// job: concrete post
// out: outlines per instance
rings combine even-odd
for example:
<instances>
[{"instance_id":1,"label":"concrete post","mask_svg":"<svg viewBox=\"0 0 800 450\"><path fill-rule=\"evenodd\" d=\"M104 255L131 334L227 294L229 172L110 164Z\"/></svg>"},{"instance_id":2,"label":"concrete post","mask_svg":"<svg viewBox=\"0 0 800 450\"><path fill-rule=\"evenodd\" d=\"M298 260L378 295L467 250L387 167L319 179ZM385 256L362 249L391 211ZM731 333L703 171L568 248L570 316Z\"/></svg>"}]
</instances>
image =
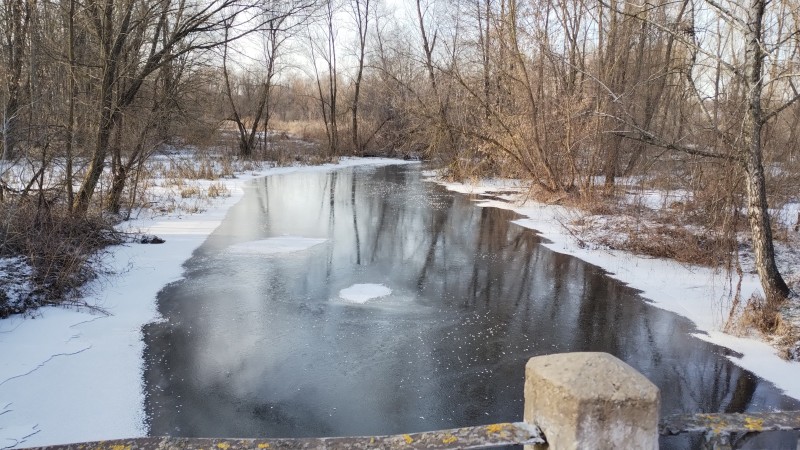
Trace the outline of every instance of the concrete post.
<instances>
[{"instance_id":1,"label":"concrete post","mask_svg":"<svg viewBox=\"0 0 800 450\"><path fill-rule=\"evenodd\" d=\"M641 374L622 361L607 353L590 353L586 352L549 355L531 358L526 365L524 421L539 426L549 444L532 448L557 450L576 449L658 449L658 423L660 396L659 389Z\"/></svg>"}]
</instances>

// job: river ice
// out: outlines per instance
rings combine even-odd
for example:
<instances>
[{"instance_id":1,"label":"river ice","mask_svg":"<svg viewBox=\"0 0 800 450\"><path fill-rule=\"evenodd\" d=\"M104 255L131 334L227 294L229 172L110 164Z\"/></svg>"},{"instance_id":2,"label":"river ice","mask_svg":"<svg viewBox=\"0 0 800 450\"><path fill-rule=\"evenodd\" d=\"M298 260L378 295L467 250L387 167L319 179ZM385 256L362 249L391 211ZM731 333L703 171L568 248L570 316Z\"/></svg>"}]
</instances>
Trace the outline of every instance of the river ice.
<instances>
[{"instance_id":1,"label":"river ice","mask_svg":"<svg viewBox=\"0 0 800 450\"><path fill-rule=\"evenodd\" d=\"M371 284L355 284L347 288L341 290L339 293L340 298L348 302L362 304L373 299L386 296L392 293L391 289L381 284Z\"/></svg>"},{"instance_id":2,"label":"river ice","mask_svg":"<svg viewBox=\"0 0 800 450\"><path fill-rule=\"evenodd\" d=\"M229 251L242 254L250 254L271 255L297 252L302 251L323 243L328 239L311 238L292 236L282 236L253 241L245 242L233 245L229 247Z\"/></svg>"}]
</instances>

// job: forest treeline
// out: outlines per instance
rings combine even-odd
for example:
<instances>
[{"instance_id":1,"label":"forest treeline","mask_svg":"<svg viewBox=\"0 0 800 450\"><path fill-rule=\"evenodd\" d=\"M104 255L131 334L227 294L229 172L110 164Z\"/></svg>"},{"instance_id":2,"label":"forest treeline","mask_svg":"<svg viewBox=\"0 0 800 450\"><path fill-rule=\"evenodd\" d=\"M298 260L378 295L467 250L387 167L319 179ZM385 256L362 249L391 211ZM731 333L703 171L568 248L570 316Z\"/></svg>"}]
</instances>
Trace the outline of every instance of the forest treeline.
<instances>
[{"instance_id":1,"label":"forest treeline","mask_svg":"<svg viewBox=\"0 0 800 450\"><path fill-rule=\"evenodd\" d=\"M611 201L633 180L688 193L672 210L672 224L697 230L694 245L714 245L706 251L729 255L722 263L737 267L738 232L747 231L768 305L776 308L792 293L776 265L774 210L795 197L798 186L798 63L800 59L800 4L795 0L411 0L387 3L381 0L0 0L0 85L4 254L19 240L12 225L32 230L50 223L93 223L79 229L96 229L105 212L116 213L132 194L148 156L167 143L217 144L220 134L231 137L238 158L270 158L274 147L263 132L281 127L319 142L325 156L418 154L446 165L452 177L513 176L532 182L534 194L549 199L570 199L596 208ZM12 220L24 209L26 220Z\"/></svg>"}]
</instances>

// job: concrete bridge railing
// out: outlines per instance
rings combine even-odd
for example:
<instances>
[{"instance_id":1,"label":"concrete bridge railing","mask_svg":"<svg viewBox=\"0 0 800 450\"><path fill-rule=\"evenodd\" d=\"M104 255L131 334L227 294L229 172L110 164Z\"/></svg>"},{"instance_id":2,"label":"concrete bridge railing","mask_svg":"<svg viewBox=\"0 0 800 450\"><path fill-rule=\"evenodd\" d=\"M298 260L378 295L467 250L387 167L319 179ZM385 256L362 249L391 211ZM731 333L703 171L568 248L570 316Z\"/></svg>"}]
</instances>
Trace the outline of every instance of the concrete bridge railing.
<instances>
[{"instance_id":1,"label":"concrete bridge railing","mask_svg":"<svg viewBox=\"0 0 800 450\"><path fill-rule=\"evenodd\" d=\"M658 426L660 402L660 393L658 388L644 376L617 358L607 353L566 353L531 358L526 365L524 418L525 422L539 427L546 438L548 446L553 449L622 448L649 450L658 448Z\"/></svg>"},{"instance_id":2,"label":"concrete bridge railing","mask_svg":"<svg viewBox=\"0 0 800 450\"><path fill-rule=\"evenodd\" d=\"M730 448L728 438L733 433L748 433L775 430L800 430L800 412L779 412L755 414L700 414L669 418L659 423L660 394L658 388L642 375L622 361L607 353L568 353L534 357L529 360L525 368L524 405L524 422L495 424L464 428L388 436L344 437L289 439L284 438L236 439L162 437L137 438L44 447L53 450L80 449L134 450L139 449L196 449L219 450L261 449L478 449L520 444L531 450L556 449L657 449L659 436L689 432L704 433L708 447L718 449Z\"/></svg>"}]
</instances>

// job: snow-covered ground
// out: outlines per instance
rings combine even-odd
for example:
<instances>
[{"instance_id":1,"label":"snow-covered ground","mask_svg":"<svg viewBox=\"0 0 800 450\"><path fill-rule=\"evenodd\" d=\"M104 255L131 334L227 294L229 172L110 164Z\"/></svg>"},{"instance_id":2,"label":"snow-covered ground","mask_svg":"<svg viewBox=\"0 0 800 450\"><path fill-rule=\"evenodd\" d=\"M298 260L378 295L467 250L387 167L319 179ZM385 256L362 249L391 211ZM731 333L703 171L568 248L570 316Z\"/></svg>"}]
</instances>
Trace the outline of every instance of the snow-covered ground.
<instances>
[{"instance_id":1,"label":"snow-covered ground","mask_svg":"<svg viewBox=\"0 0 800 450\"><path fill-rule=\"evenodd\" d=\"M728 356L734 363L773 383L788 395L800 399L800 362L787 361L779 357L776 349L756 337L743 338L720 332L730 309L731 294L735 287L725 274L713 269L688 265L669 260L634 255L628 252L587 245L567 225L580 215L575 209L525 200L526 187L513 180L489 180L475 184L449 183L436 178L435 172L425 174L452 191L468 194L486 194L508 201L478 200L478 206L513 210L524 217L515 221L518 225L538 231L547 241L543 245L557 252L574 256L608 271L610 276L642 291L641 295L658 307L686 317L693 321L699 331L695 337L729 348L743 356ZM741 286L741 298L748 299L752 293L762 293L758 278L753 274L746 273ZM646 201L655 205L665 204L664 198L654 194L646 197ZM507 194L514 190L521 194ZM686 194L677 192L678 197Z\"/></svg>"},{"instance_id":2,"label":"snow-covered ground","mask_svg":"<svg viewBox=\"0 0 800 450\"><path fill-rule=\"evenodd\" d=\"M157 294L162 287L182 277L182 265L222 221L228 209L242 197L244 184L255 177L300 171L327 171L349 166L399 164L398 160L370 158L366 159L342 159L338 164L304 167L286 167L252 171L237 178L195 182L194 186L203 191L213 185L227 194L208 198L190 209L201 213L187 215L186 208L171 208L162 215L123 222L121 228L155 235L166 240L164 244L130 244L113 247L105 260L117 274L96 284L86 302L100 307L109 314L50 307L38 309L35 318L12 317L0 321L0 449L140 436L146 432L144 412L142 326L159 319L156 304ZM269 253L298 251L321 242L288 236L256 242L230 251Z\"/></svg>"}]
</instances>

